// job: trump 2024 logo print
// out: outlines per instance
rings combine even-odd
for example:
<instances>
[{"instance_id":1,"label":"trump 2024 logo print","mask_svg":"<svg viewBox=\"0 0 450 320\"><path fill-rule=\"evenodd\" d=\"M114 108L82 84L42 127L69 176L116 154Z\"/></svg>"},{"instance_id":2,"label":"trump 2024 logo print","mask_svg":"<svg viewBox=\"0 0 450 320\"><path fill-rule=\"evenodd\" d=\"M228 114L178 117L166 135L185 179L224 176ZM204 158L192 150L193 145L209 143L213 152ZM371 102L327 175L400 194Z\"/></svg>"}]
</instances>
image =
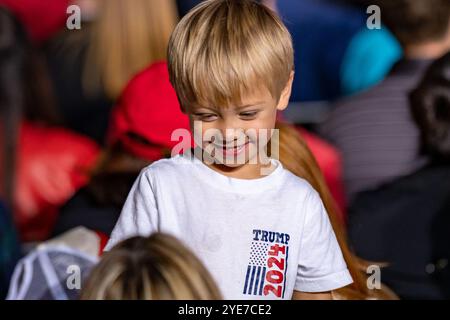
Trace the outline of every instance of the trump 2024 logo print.
<instances>
[{"instance_id":1,"label":"trump 2024 logo print","mask_svg":"<svg viewBox=\"0 0 450 320\"><path fill-rule=\"evenodd\" d=\"M290 237L288 234L262 230L253 230L253 238L251 246L249 262L247 269L243 291L243 294L249 295L270 296L278 298L284 298L285 290L288 255L288 244Z\"/></svg>"}]
</instances>

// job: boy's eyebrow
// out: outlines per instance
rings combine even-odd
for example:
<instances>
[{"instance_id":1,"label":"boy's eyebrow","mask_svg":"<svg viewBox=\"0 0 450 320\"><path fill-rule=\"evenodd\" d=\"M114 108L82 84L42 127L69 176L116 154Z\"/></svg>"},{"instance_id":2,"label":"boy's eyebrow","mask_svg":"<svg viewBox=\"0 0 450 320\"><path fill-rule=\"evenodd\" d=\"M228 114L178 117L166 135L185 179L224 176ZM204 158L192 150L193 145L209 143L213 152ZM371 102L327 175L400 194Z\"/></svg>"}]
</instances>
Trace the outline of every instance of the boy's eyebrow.
<instances>
[{"instance_id":1,"label":"boy's eyebrow","mask_svg":"<svg viewBox=\"0 0 450 320\"><path fill-rule=\"evenodd\" d=\"M197 112L202 112L198 110L201 109L199 110L204 109L211 111L216 112L218 111L218 110L214 108L210 107L201 106L197 106L193 108L194 113Z\"/></svg>"},{"instance_id":2,"label":"boy's eyebrow","mask_svg":"<svg viewBox=\"0 0 450 320\"><path fill-rule=\"evenodd\" d=\"M235 110L239 111L246 108L258 106L264 104L264 101L258 101L235 107ZM211 111L216 112L220 111L220 107L219 109L211 107L203 106L196 106L194 112L199 112L198 109L206 109Z\"/></svg>"},{"instance_id":3,"label":"boy's eyebrow","mask_svg":"<svg viewBox=\"0 0 450 320\"><path fill-rule=\"evenodd\" d=\"M253 107L261 105L265 102L263 101L259 101L257 102L253 102L245 105L239 106L236 107L236 110L239 110L244 109L249 107Z\"/></svg>"}]
</instances>

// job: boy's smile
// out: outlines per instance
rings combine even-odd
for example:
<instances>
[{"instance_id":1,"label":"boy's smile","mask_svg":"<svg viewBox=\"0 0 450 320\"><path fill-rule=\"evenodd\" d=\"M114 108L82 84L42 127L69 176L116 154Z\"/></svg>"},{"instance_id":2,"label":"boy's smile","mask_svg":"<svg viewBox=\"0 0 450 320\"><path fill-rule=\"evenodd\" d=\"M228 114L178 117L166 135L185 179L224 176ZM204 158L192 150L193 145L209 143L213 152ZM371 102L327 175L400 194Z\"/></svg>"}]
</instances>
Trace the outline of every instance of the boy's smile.
<instances>
[{"instance_id":1,"label":"boy's smile","mask_svg":"<svg viewBox=\"0 0 450 320\"><path fill-rule=\"evenodd\" d=\"M222 152L224 158L235 157L236 157L247 151L247 147L248 147L250 142L248 141L247 141L242 144L238 144L238 142L236 141L232 141L231 143L227 143L218 145L214 142L210 143L214 146L214 151Z\"/></svg>"}]
</instances>

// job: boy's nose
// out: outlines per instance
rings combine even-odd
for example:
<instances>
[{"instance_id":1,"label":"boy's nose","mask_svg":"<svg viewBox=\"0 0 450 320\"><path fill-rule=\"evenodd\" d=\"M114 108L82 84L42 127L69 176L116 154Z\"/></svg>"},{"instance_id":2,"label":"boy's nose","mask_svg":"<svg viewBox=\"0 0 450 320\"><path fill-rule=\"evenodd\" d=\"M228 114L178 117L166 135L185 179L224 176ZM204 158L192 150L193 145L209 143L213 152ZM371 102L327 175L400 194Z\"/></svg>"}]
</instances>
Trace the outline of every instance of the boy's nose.
<instances>
[{"instance_id":1,"label":"boy's nose","mask_svg":"<svg viewBox=\"0 0 450 320\"><path fill-rule=\"evenodd\" d=\"M225 117L221 122L220 125L220 129L223 133L224 137L227 129L230 130L238 131L239 130L243 130L242 123L240 120L233 116L229 117Z\"/></svg>"},{"instance_id":2,"label":"boy's nose","mask_svg":"<svg viewBox=\"0 0 450 320\"><path fill-rule=\"evenodd\" d=\"M239 128L236 129L232 128L228 128L223 131L222 132L222 137L223 137L222 141L223 145L228 145L233 144L239 141L245 140L245 133L243 129Z\"/></svg>"}]
</instances>

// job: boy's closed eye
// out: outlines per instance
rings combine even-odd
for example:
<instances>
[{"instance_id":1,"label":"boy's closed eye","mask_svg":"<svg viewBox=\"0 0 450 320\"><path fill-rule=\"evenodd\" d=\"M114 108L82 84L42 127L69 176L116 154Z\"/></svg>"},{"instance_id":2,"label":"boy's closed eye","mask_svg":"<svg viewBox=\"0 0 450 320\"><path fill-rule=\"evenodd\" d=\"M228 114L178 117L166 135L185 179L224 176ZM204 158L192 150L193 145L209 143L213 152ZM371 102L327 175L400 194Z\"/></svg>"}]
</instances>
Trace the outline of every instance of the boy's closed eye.
<instances>
[{"instance_id":1,"label":"boy's closed eye","mask_svg":"<svg viewBox=\"0 0 450 320\"><path fill-rule=\"evenodd\" d=\"M258 112L259 111L255 110L253 111L247 111L239 113L239 115L242 119L247 120L251 120L255 118L257 116Z\"/></svg>"},{"instance_id":2,"label":"boy's closed eye","mask_svg":"<svg viewBox=\"0 0 450 320\"><path fill-rule=\"evenodd\" d=\"M194 117L199 120L206 122L209 122L217 120L218 116L217 114L209 113L194 113Z\"/></svg>"},{"instance_id":3,"label":"boy's closed eye","mask_svg":"<svg viewBox=\"0 0 450 320\"><path fill-rule=\"evenodd\" d=\"M214 121L218 119L218 115L210 113L199 113L193 115L198 119L202 121L209 122ZM258 112L259 111L250 111L248 112L243 112L239 113L239 117L243 119L244 120L251 120L255 118L257 116Z\"/></svg>"}]
</instances>

